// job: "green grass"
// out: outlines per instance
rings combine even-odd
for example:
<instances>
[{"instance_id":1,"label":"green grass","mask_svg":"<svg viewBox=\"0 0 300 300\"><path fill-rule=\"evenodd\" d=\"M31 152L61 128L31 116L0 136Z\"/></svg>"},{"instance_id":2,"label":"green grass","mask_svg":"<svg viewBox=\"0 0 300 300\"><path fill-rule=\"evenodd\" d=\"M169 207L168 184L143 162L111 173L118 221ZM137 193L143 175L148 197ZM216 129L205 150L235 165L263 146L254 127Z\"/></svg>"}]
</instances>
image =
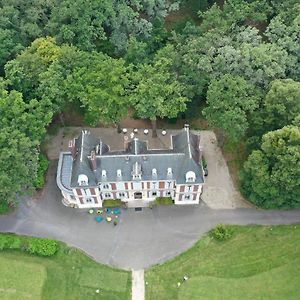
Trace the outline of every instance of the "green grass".
<instances>
[{"instance_id":1,"label":"green grass","mask_svg":"<svg viewBox=\"0 0 300 300\"><path fill-rule=\"evenodd\" d=\"M131 289L131 280L130 273L126 271L111 268L97 263L76 249L69 248L60 243L60 250L54 256L45 258L43 257L32 256L19 251L0 251L0 299L7 300L22 300L27 299L37 300L39 299L52 300L63 299L61 300L102 299L109 300L130 299ZM96 294L96 289L100 289L100 293Z\"/></svg>"},{"instance_id":2,"label":"green grass","mask_svg":"<svg viewBox=\"0 0 300 300\"><path fill-rule=\"evenodd\" d=\"M159 266L155 266L146 272L146 300L155 299L163 300L172 299L204 299L209 300L220 299L224 300L257 299L269 300L282 299L286 300L293 299L299 299L300 291L300 225L295 226L277 226L273 227L265 226L232 226L233 236L230 240L222 242L212 239L210 235L206 235L193 247L173 260ZM190 279L183 281L185 275ZM179 281L182 286L177 287Z\"/></svg>"},{"instance_id":3,"label":"green grass","mask_svg":"<svg viewBox=\"0 0 300 300\"><path fill-rule=\"evenodd\" d=\"M9 259L5 256L0 255L0 268L1 272L0 279L1 277L0 290L0 299L12 300L35 299L41 299L41 295L43 284L47 276L46 268L42 265L37 263L20 261L19 259Z\"/></svg>"}]
</instances>

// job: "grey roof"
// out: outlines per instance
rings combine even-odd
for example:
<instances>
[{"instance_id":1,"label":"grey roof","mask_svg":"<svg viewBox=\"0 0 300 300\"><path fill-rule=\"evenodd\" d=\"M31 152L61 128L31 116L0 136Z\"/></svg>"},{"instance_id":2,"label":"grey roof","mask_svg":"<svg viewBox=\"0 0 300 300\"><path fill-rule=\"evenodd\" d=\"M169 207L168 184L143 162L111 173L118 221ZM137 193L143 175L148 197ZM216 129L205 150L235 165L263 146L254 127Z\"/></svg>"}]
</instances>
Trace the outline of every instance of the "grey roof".
<instances>
[{"instance_id":1,"label":"grey roof","mask_svg":"<svg viewBox=\"0 0 300 300\"><path fill-rule=\"evenodd\" d=\"M148 145L146 141L135 139L129 142L126 149L118 151L109 151L109 147L100 140L92 136L89 132L83 131L76 141L77 154L74 160L70 171L72 172L70 186L73 187L78 187L78 175L83 174L89 178L89 186L97 186L99 182L107 182L132 181L133 167L135 165L141 169L143 181L160 180L175 180L179 183L186 183L185 175L189 171L195 172L196 176L196 183L204 183L202 167L199 161L200 156L199 147L199 136L191 133L189 129L185 128L178 134L172 137L173 148L168 150L160 150L148 149ZM91 156L91 151L95 151L97 168L93 171L90 160ZM167 175L167 168L172 168L172 174ZM157 175L153 177L152 172L153 168L157 170ZM106 170L106 176L102 176L102 170ZM121 170L121 176L117 176L117 170Z\"/></svg>"},{"instance_id":2,"label":"grey roof","mask_svg":"<svg viewBox=\"0 0 300 300\"><path fill-rule=\"evenodd\" d=\"M71 182L72 165L73 161L71 153L61 152L59 162L57 176L57 183L61 190L65 191L65 192L69 193L72 191L70 186Z\"/></svg>"}]
</instances>

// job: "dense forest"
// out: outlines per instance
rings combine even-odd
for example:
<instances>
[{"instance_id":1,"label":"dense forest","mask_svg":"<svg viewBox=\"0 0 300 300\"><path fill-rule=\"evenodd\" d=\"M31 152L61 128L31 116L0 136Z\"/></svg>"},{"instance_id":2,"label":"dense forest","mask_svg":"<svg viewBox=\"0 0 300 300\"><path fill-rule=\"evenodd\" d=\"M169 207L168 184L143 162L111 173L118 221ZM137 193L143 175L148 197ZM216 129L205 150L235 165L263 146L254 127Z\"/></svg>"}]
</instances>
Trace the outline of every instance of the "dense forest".
<instances>
[{"instance_id":1,"label":"dense forest","mask_svg":"<svg viewBox=\"0 0 300 300\"><path fill-rule=\"evenodd\" d=\"M113 124L117 126L133 107L137 117L151 120L155 129L157 118L174 118L188 110L198 110L213 128L218 129L220 146L225 140L235 143L246 142L248 155L240 174L241 191L253 204L266 208L300 207L300 4L298 0L229 0L223 1L113 0L109 1L85 0L0 0L0 204L14 203L16 194L32 190L37 184L40 165L44 163L39 151L47 128L54 116L60 116L63 123L63 114L70 105L82 107L86 122L93 126L100 124ZM172 15L179 16L182 12L186 16L172 22L166 22Z\"/></svg>"}]
</instances>

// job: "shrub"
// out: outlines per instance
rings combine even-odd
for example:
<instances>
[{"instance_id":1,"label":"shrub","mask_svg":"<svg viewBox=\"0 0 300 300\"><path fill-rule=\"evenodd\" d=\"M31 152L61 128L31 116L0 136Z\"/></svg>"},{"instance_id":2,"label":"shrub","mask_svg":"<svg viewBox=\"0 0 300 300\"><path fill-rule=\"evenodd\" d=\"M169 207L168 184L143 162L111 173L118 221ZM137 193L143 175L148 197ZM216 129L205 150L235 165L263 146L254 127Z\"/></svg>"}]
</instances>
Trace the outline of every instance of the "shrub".
<instances>
[{"instance_id":1,"label":"shrub","mask_svg":"<svg viewBox=\"0 0 300 300\"><path fill-rule=\"evenodd\" d=\"M49 164L49 162L46 156L42 154L39 155L39 159L38 166L37 175L34 186L38 189L44 188L43 187L45 183L45 172L47 171Z\"/></svg>"},{"instance_id":2,"label":"shrub","mask_svg":"<svg viewBox=\"0 0 300 300\"><path fill-rule=\"evenodd\" d=\"M173 201L171 197L157 197L155 201L155 204L158 205L172 205L173 203Z\"/></svg>"},{"instance_id":3,"label":"shrub","mask_svg":"<svg viewBox=\"0 0 300 300\"><path fill-rule=\"evenodd\" d=\"M39 255L44 256L52 256L57 252L58 248L58 244L56 241L47 239L39 238L23 237L17 236L13 234L0 234L0 250L11 249L25 251L31 254Z\"/></svg>"},{"instance_id":4,"label":"shrub","mask_svg":"<svg viewBox=\"0 0 300 300\"><path fill-rule=\"evenodd\" d=\"M119 199L107 199L105 200L104 200L102 204L104 208L105 207L107 208L110 207L118 207L122 206L122 201Z\"/></svg>"},{"instance_id":5,"label":"shrub","mask_svg":"<svg viewBox=\"0 0 300 300\"><path fill-rule=\"evenodd\" d=\"M4 214L8 212L9 210L9 206L8 202L2 200L1 202L0 200L0 214Z\"/></svg>"},{"instance_id":6,"label":"shrub","mask_svg":"<svg viewBox=\"0 0 300 300\"><path fill-rule=\"evenodd\" d=\"M30 254L34 254L42 256L50 256L54 255L57 251L58 249L58 245L56 241L47 239L37 238L31 238L27 240L26 251L30 253Z\"/></svg>"},{"instance_id":7,"label":"shrub","mask_svg":"<svg viewBox=\"0 0 300 300\"><path fill-rule=\"evenodd\" d=\"M215 227L215 228L211 230L211 236L215 239L220 241L224 241L229 239L232 237L233 233L232 227L228 226L221 224L220 224Z\"/></svg>"}]
</instances>

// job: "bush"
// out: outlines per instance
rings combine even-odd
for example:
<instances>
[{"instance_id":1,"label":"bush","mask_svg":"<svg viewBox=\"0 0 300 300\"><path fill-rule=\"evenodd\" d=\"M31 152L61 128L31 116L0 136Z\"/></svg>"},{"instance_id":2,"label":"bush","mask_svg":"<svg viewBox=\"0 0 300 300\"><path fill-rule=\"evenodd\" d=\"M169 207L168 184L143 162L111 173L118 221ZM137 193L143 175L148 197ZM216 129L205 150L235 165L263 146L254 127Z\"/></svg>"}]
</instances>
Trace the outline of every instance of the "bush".
<instances>
[{"instance_id":1,"label":"bush","mask_svg":"<svg viewBox=\"0 0 300 300\"><path fill-rule=\"evenodd\" d=\"M157 197L155 201L155 204L158 205L172 205L173 203L173 201L171 197Z\"/></svg>"},{"instance_id":2,"label":"bush","mask_svg":"<svg viewBox=\"0 0 300 300\"><path fill-rule=\"evenodd\" d=\"M44 188L43 187L45 183L45 172L47 171L49 164L49 162L46 156L42 154L40 154L39 157L38 166L37 175L34 186L38 189Z\"/></svg>"},{"instance_id":3,"label":"bush","mask_svg":"<svg viewBox=\"0 0 300 300\"><path fill-rule=\"evenodd\" d=\"M21 239L18 237L11 235L0 235L0 250L7 249L20 249L21 245Z\"/></svg>"},{"instance_id":4,"label":"bush","mask_svg":"<svg viewBox=\"0 0 300 300\"><path fill-rule=\"evenodd\" d=\"M9 210L9 206L8 202L2 200L1 202L0 200L0 214L4 214L8 212Z\"/></svg>"},{"instance_id":5,"label":"bush","mask_svg":"<svg viewBox=\"0 0 300 300\"><path fill-rule=\"evenodd\" d=\"M43 256L52 256L57 252L58 248L58 244L56 241L47 239L40 238L22 237L11 234L0 234L0 250L13 249L18 250L25 251L31 254Z\"/></svg>"},{"instance_id":6,"label":"bush","mask_svg":"<svg viewBox=\"0 0 300 300\"><path fill-rule=\"evenodd\" d=\"M233 233L232 227L228 226L221 224L220 224L215 227L215 228L211 230L211 236L215 239L220 241L224 241L229 239L232 237Z\"/></svg>"},{"instance_id":7,"label":"bush","mask_svg":"<svg viewBox=\"0 0 300 300\"><path fill-rule=\"evenodd\" d=\"M57 252L58 248L57 242L53 240L38 238L30 238L27 242L26 251L30 253L30 254L34 254L42 256L51 256L55 254Z\"/></svg>"},{"instance_id":8,"label":"bush","mask_svg":"<svg viewBox=\"0 0 300 300\"><path fill-rule=\"evenodd\" d=\"M102 202L103 207L107 208L112 207L118 207L122 206L122 201L119 199L107 199L103 201L103 204Z\"/></svg>"}]
</instances>

